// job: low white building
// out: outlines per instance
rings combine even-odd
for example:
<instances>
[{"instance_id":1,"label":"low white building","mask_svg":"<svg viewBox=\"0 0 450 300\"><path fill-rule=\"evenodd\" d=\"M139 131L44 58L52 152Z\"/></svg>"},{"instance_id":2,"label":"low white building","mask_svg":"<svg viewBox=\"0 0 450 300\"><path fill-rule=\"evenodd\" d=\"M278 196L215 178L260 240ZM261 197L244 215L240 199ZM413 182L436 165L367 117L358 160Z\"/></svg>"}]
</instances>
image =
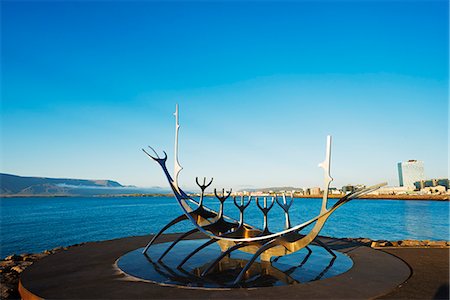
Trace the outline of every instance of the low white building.
<instances>
[{"instance_id":1,"label":"low white building","mask_svg":"<svg viewBox=\"0 0 450 300\"><path fill-rule=\"evenodd\" d=\"M427 194L445 194L447 189L446 188L445 186L437 185L439 186L425 187L420 190L420 193Z\"/></svg>"},{"instance_id":2,"label":"low white building","mask_svg":"<svg viewBox=\"0 0 450 300\"><path fill-rule=\"evenodd\" d=\"M413 187L408 187L405 186L401 187L393 186L389 186L387 187L383 187L378 189L378 190L368 193L368 195L396 195L409 194L415 191Z\"/></svg>"}]
</instances>

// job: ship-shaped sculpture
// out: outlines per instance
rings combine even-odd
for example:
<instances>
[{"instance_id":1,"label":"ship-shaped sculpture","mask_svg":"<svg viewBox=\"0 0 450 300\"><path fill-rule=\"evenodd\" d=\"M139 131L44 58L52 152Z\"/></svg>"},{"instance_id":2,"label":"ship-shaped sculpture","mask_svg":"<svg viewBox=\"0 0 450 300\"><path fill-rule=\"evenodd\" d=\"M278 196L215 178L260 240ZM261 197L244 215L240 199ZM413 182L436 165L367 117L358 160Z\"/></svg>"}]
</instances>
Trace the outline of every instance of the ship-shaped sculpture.
<instances>
[{"instance_id":1,"label":"ship-shaped sculpture","mask_svg":"<svg viewBox=\"0 0 450 300\"><path fill-rule=\"evenodd\" d=\"M258 197L248 196L232 197L235 205L240 213L240 219L236 220L224 214L224 202L231 197L231 188L228 192L223 189L219 194L215 188L214 193L220 204L218 211L206 207L203 202L206 189L212 184L213 178L207 182L205 177L201 183L196 177L196 182L201 191L199 199L197 200L188 195L179 187L178 176L182 168L178 160L179 111L177 104L175 114L176 127L175 133L174 171L173 178L166 167L167 155L164 151L164 157L160 157L154 149L149 146L154 155L143 149L146 154L160 165L174 194L176 200L180 206L182 213L162 228L151 240L143 250L144 255L160 236L169 228L182 221L189 221L194 225L194 229L188 231L179 236L162 254L157 261L161 261L172 249L176 244L197 232L203 233L209 240L188 254L178 266L179 270L192 256L211 244L217 243L223 252L198 274L200 278L205 276L210 272L226 257L234 251L238 250L253 254L236 277L233 284L238 285L244 278L246 273L258 257L265 263L270 263L276 261L282 256L307 248L313 242L323 247L333 256L336 254L317 238L327 220L339 207L352 200L386 185L385 183L359 189L342 197L331 207L327 206L329 186L333 179L330 172L331 152L331 136L327 137L325 160L318 165L324 170L324 184L321 208L316 217L299 224L291 225L289 210L294 200L293 193L288 197L284 194L267 197ZM276 202L284 212L285 229L278 232L270 232L267 215ZM245 222L245 211L253 199L263 215L264 221L262 229ZM307 227L313 227L306 233L301 232Z\"/></svg>"}]
</instances>

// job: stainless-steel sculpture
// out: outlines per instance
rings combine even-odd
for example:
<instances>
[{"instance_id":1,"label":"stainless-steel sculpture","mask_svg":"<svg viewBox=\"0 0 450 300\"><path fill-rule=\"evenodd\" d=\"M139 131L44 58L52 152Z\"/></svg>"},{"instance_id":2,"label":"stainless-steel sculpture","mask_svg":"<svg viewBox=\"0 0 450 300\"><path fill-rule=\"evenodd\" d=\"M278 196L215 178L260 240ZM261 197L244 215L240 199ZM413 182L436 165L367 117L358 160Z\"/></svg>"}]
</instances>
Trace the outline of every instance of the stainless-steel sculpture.
<instances>
[{"instance_id":1,"label":"stainless-steel sculpture","mask_svg":"<svg viewBox=\"0 0 450 300\"><path fill-rule=\"evenodd\" d=\"M182 168L178 160L179 113L177 104L175 114L176 126L175 135L174 171L172 178L166 166L167 153L161 158L153 148L149 147L153 152L153 156L143 149L146 154L160 165L167 179L176 199L182 210L182 214L170 222L157 233L143 250L144 255L161 234L174 225L182 221L189 220L195 228L184 233L171 244L159 258L159 263L167 255L176 244L196 232L201 232L209 238L207 242L195 249L184 258L178 266L179 270L193 256L204 248L214 243L218 244L223 251L218 257L202 270L198 277L202 278L212 270L226 257L236 250L243 251L252 254L252 256L235 279L233 284L237 284L242 281L246 273L259 256L262 263L271 263L271 258L275 257L273 262L283 256L306 248L311 251L308 247L313 241L323 247L333 256L335 255L326 245L316 238L327 220L334 211L347 202L386 185L386 183L379 184L366 188L362 188L344 196L328 209L327 204L329 186L333 179L330 173L331 147L331 136L327 137L326 153L325 160L319 165L324 171L324 189L321 208L317 216L303 223L291 226L289 211L295 197L292 193L288 202L285 194L262 198L254 197L257 206L262 212L264 219L263 229L247 224L244 219L246 209L253 200L253 196L241 196L238 200L233 196L234 203L240 214L239 220L234 220L224 214L224 203L231 195L231 189L226 192L224 188L220 194L214 189L215 196L220 202L219 210L215 211L205 206L203 202L206 188L212 184L213 178L207 183L204 177L202 185L196 177L196 183L200 187L201 193L198 201L187 195L178 185L178 177ZM276 202L284 212L285 229L278 232L270 232L267 215ZM301 233L302 229L313 225L311 230L305 234Z\"/></svg>"}]
</instances>

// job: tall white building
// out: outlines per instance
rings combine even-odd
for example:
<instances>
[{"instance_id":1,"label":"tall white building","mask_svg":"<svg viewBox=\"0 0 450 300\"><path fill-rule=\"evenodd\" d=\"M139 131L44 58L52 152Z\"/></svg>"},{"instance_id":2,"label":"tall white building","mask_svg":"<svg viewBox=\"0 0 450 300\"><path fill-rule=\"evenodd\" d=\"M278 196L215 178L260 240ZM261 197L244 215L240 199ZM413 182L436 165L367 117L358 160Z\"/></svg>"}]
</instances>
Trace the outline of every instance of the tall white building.
<instances>
[{"instance_id":1,"label":"tall white building","mask_svg":"<svg viewBox=\"0 0 450 300\"><path fill-rule=\"evenodd\" d=\"M415 188L414 183L425 179L424 170L424 165L422 161L413 160L409 160L405 162L399 162L397 165L398 167L399 185L402 186Z\"/></svg>"}]
</instances>

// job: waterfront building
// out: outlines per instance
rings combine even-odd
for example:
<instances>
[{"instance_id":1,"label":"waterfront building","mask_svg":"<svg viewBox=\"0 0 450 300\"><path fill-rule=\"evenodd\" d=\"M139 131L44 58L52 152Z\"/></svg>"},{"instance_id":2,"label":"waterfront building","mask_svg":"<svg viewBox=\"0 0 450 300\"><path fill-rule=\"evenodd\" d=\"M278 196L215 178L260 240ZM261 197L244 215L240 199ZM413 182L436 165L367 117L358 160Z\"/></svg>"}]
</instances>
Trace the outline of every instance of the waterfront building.
<instances>
[{"instance_id":1,"label":"waterfront building","mask_svg":"<svg viewBox=\"0 0 450 300\"><path fill-rule=\"evenodd\" d=\"M341 189L344 194L350 193L358 189L361 189L367 187L364 185L360 185L362 184L354 185L348 184L344 186L343 185L342 189Z\"/></svg>"},{"instance_id":2,"label":"waterfront building","mask_svg":"<svg viewBox=\"0 0 450 300\"><path fill-rule=\"evenodd\" d=\"M409 160L405 162L400 162L397 164L398 170L399 182L399 186L404 187L410 187L415 188L414 183L425 179L424 172L424 165L422 161L413 160Z\"/></svg>"},{"instance_id":3,"label":"waterfront building","mask_svg":"<svg viewBox=\"0 0 450 300\"><path fill-rule=\"evenodd\" d=\"M420 190L421 193L424 194L445 194L447 189L444 186L438 185L437 186L425 187Z\"/></svg>"},{"instance_id":4,"label":"waterfront building","mask_svg":"<svg viewBox=\"0 0 450 300\"><path fill-rule=\"evenodd\" d=\"M342 192L345 194L352 192L354 190L354 186L352 185L346 185L342 187Z\"/></svg>"},{"instance_id":5,"label":"waterfront building","mask_svg":"<svg viewBox=\"0 0 450 300\"><path fill-rule=\"evenodd\" d=\"M440 178L438 179L432 179L416 181L414 184L416 190L421 190L425 188L430 187L443 186L447 191L449 188L449 179L444 178Z\"/></svg>"},{"instance_id":6,"label":"waterfront building","mask_svg":"<svg viewBox=\"0 0 450 300\"><path fill-rule=\"evenodd\" d=\"M386 186L388 187L383 187L377 190L370 193L368 194L371 195L399 195L414 194L414 189L411 187L404 187Z\"/></svg>"},{"instance_id":7,"label":"waterfront building","mask_svg":"<svg viewBox=\"0 0 450 300\"><path fill-rule=\"evenodd\" d=\"M318 187L313 187L311 188L310 189L310 195L320 195L321 193L321 189Z\"/></svg>"},{"instance_id":8,"label":"waterfront building","mask_svg":"<svg viewBox=\"0 0 450 300\"><path fill-rule=\"evenodd\" d=\"M338 195L342 194L340 190L334 187L330 187L332 188L329 188L329 194L334 195Z\"/></svg>"}]
</instances>

